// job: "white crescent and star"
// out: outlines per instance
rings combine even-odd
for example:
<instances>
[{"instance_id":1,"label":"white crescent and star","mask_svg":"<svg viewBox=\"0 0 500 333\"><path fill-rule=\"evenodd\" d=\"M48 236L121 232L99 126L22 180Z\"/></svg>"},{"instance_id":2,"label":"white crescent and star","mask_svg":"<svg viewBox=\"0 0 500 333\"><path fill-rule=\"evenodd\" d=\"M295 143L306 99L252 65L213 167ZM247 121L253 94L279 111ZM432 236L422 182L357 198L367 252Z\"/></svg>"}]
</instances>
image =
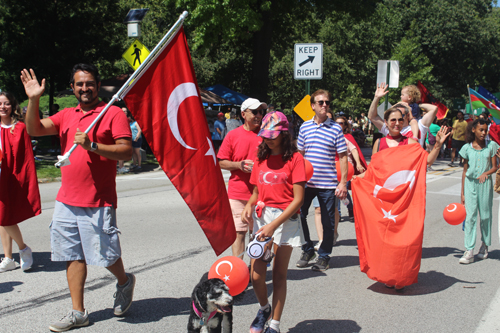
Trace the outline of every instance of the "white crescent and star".
<instances>
[{"instance_id":1,"label":"white crescent and star","mask_svg":"<svg viewBox=\"0 0 500 333\"><path fill-rule=\"evenodd\" d=\"M396 217L399 215L392 215L391 210L388 211L390 212L388 212L383 209L382 208L383 215L384 213L384 218L390 219L394 221L395 224L396 222Z\"/></svg>"},{"instance_id":2,"label":"white crescent and star","mask_svg":"<svg viewBox=\"0 0 500 333\"><path fill-rule=\"evenodd\" d=\"M489 107L490 109L494 109L500 111L500 108L492 103L493 102L489 102Z\"/></svg>"},{"instance_id":3,"label":"white crescent and star","mask_svg":"<svg viewBox=\"0 0 500 333\"><path fill-rule=\"evenodd\" d=\"M457 205L455 204L451 204L447 207L449 207L453 205L455 207L451 210L447 208L447 210L448 212L452 212L456 210L457 209Z\"/></svg>"},{"instance_id":4,"label":"white crescent and star","mask_svg":"<svg viewBox=\"0 0 500 333\"><path fill-rule=\"evenodd\" d=\"M221 275L218 271L219 267L223 264L228 264L230 267L230 272L231 272L233 268L233 264L229 261L225 260L218 263L215 269L215 271L217 274L217 275L221 276ZM224 279L227 281L228 280L229 280L229 276L225 275ZM226 279L227 277L227 280Z\"/></svg>"},{"instance_id":5,"label":"white crescent and star","mask_svg":"<svg viewBox=\"0 0 500 333\"><path fill-rule=\"evenodd\" d=\"M184 82L186 83L179 84L172 92L169 97L167 105L167 116L170 129L172 133L176 139L184 148L192 150L198 150L195 148L188 146L182 137L179 131L178 124L178 117L179 107L182 102L189 97L198 96L197 86L192 82ZM212 144L209 138L207 137L209 144L209 148L205 156L213 156L214 164L216 164L216 158L214 149Z\"/></svg>"},{"instance_id":6,"label":"white crescent and star","mask_svg":"<svg viewBox=\"0 0 500 333\"><path fill-rule=\"evenodd\" d=\"M402 170L397 172L388 177L383 186L377 185L376 184L372 195L376 198L379 191L383 188L393 191L397 187L410 181L410 189L414 186L416 170Z\"/></svg>"},{"instance_id":7,"label":"white crescent and star","mask_svg":"<svg viewBox=\"0 0 500 333\"><path fill-rule=\"evenodd\" d=\"M266 172L265 174L264 172L263 179L264 183L269 184L271 184L271 182L269 182L266 178L267 175L271 173L272 172Z\"/></svg>"}]
</instances>

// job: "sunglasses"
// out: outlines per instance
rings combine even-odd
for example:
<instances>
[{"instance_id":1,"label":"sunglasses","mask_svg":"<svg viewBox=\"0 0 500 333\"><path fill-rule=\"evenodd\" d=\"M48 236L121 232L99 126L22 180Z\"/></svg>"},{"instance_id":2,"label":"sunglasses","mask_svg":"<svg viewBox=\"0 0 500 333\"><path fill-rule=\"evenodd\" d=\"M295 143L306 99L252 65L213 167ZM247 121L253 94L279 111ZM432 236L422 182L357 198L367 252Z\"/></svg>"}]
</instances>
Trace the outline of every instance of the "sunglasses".
<instances>
[{"instance_id":1,"label":"sunglasses","mask_svg":"<svg viewBox=\"0 0 500 333\"><path fill-rule=\"evenodd\" d=\"M323 106L324 103L327 107L328 106L330 105L330 101L326 100L325 101L321 100L322 101L317 101L316 103L321 106Z\"/></svg>"},{"instance_id":2,"label":"sunglasses","mask_svg":"<svg viewBox=\"0 0 500 333\"><path fill-rule=\"evenodd\" d=\"M246 112L253 112L251 113L255 116L259 114L264 115L266 114L267 109L260 109L256 110L246 110Z\"/></svg>"},{"instance_id":3,"label":"sunglasses","mask_svg":"<svg viewBox=\"0 0 500 333\"><path fill-rule=\"evenodd\" d=\"M389 122L393 123L398 122L403 123L404 121L404 119L402 118L396 119L398 118L393 118L395 119L390 119Z\"/></svg>"},{"instance_id":4,"label":"sunglasses","mask_svg":"<svg viewBox=\"0 0 500 333\"><path fill-rule=\"evenodd\" d=\"M341 122L337 122L337 124L343 125L346 123L342 121Z\"/></svg>"}]
</instances>

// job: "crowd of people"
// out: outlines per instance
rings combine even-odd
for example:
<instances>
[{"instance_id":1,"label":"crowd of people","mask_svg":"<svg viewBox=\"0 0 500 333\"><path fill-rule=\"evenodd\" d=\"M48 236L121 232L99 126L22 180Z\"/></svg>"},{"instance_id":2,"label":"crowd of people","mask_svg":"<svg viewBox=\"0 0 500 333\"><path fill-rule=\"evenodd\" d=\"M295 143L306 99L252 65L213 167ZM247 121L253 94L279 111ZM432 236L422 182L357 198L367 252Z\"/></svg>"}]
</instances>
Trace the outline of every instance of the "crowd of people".
<instances>
[{"instance_id":1,"label":"crowd of people","mask_svg":"<svg viewBox=\"0 0 500 333\"><path fill-rule=\"evenodd\" d=\"M260 307L250 327L252 333L278 333L287 293L287 272L293 248L300 247L302 252L295 266L321 272L329 269L333 248L339 235L337 230L340 217L340 202L346 202L350 221L355 222L361 268L371 278L399 291L415 282L420 264L425 213L425 193L417 193L418 184L425 182L425 174L441 154L446 141L452 136L451 167L457 157L463 167L461 199L466 208L467 216L464 222L464 254L459 263L468 264L474 261L477 215L480 214L481 246L477 258L486 260L491 240L493 190L500 191L500 176L494 185L492 175L498 171L499 145L488 137L489 122L482 117L464 125L463 114L459 112L451 130L444 123L436 124L437 106L419 102L420 96L415 86L403 87L400 102L386 110L382 118L377 113L377 105L388 92L386 84L379 84L368 112L357 119L330 111L331 94L322 88L311 95L310 103L315 116L298 127L283 113L254 98L249 98L242 103L239 115L232 111L228 118L222 113L218 113L213 141L220 167L231 172L228 187L228 195L236 232L236 239L231 249L233 256L243 258L247 236L269 242L263 257L251 260L250 275L253 288ZM0 273L17 268L12 256L13 239L18 245L22 271L29 270L33 264L32 250L23 240L18 223L41 213L41 208L33 154L29 136L58 136L62 152L75 143L83 149L74 150L75 158L83 162L64 167L50 228L52 260L65 262L72 307L66 315L50 324L49 329L58 332L89 325L89 316L84 304L84 291L88 265L106 267L117 280L113 311L116 316L126 315L132 303L135 284L135 275L126 271L122 258L116 218L116 173L124 168L123 161L133 159L135 168L141 169L141 129L126 108L110 107L97 126L87 134L83 132L106 105L99 100L100 79L97 67L78 63L73 69L70 84L79 103L77 107L65 109L43 120L38 116L39 100L45 89L45 80L38 80L33 70L22 70L21 77L29 102L24 118L15 99L10 93L0 92L1 150L0 184L17 190L0 193L0 236L4 252ZM357 128L366 136L377 130L384 136L373 143L371 164L367 164L355 134ZM375 224L392 234L413 232L418 244L410 244L404 238L396 247L389 238L378 239L370 227ZM412 197L423 206L417 222L407 223L404 216ZM403 252L415 262L410 270L401 259L378 260L388 246L395 253ZM385 178L379 178L394 157L407 156L408 169L400 169L392 162L392 174ZM312 239L307 219L312 202L315 208L316 227L319 240L316 245ZM266 270L272 260L273 296L270 305L266 281ZM371 216L366 215L370 200L379 205ZM306 178L306 160L312 165L313 174ZM388 261L400 274L389 274ZM372 197L361 204L361 193ZM354 174L351 181L348 176L351 168ZM375 249L367 240L377 242Z\"/></svg>"}]
</instances>

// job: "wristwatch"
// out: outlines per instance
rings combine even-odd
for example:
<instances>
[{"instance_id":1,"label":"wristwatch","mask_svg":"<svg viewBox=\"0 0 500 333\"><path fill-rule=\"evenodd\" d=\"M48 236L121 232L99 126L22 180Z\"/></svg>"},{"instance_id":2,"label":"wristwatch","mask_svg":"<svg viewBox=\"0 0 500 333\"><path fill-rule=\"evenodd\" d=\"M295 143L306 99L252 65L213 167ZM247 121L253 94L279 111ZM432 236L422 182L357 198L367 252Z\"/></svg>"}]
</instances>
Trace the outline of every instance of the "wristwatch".
<instances>
[{"instance_id":1,"label":"wristwatch","mask_svg":"<svg viewBox=\"0 0 500 333\"><path fill-rule=\"evenodd\" d=\"M92 151L92 152L97 150L98 146L97 143L93 142L91 142L91 143L90 147L91 145L90 151Z\"/></svg>"}]
</instances>

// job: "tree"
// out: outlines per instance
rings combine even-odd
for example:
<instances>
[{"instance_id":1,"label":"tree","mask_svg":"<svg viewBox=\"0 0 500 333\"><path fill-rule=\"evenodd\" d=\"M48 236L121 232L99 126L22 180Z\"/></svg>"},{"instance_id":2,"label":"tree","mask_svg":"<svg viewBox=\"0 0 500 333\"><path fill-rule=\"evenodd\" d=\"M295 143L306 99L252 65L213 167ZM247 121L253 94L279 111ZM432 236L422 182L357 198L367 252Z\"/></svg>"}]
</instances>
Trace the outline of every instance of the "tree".
<instances>
[{"instance_id":1,"label":"tree","mask_svg":"<svg viewBox=\"0 0 500 333\"><path fill-rule=\"evenodd\" d=\"M39 79L46 78L50 97L50 105L53 105L53 97L56 91L66 89L69 84L71 69L76 63L86 62L96 64L104 76L107 72L112 71L114 59L120 56L122 51L119 39L126 33L121 22L123 17L120 13L117 0L90 0L82 4L56 0L50 1L26 0L3 0L0 9L0 28L2 32L2 44L0 50L0 56L2 68L0 75L0 87L13 92L18 97L25 97L22 85L19 79L20 71L24 68L33 68Z\"/></svg>"}]
</instances>

